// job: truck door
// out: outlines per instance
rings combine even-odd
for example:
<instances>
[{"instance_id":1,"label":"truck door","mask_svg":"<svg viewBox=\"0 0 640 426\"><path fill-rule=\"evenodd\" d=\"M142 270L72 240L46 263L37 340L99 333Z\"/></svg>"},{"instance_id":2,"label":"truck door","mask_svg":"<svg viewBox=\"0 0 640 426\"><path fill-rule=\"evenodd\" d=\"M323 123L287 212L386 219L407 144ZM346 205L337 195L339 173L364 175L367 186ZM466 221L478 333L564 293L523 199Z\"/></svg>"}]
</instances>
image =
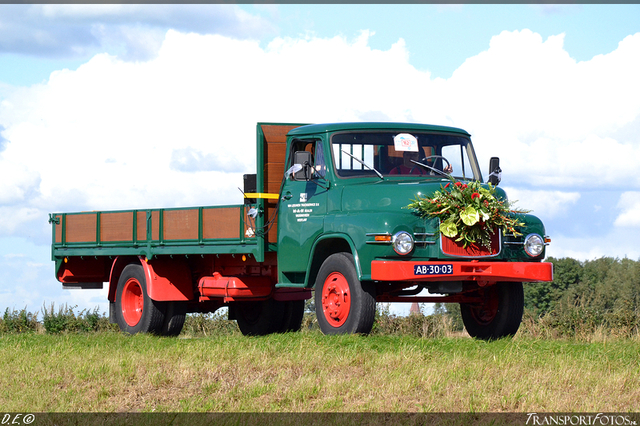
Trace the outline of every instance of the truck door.
<instances>
[{"instance_id":1,"label":"truck door","mask_svg":"<svg viewBox=\"0 0 640 426\"><path fill-rule=\"evenodd\" d=\"M310 253L314 240L324 231L324 219L327 209L327 193L329 185L325 178L326 169L325 154L321 140L315 139L293 140L286 166L287 171L283 185L279 210L278 233L278 259L279 283L303 284L308 264L310 260Z\"/></svg>"}]
</instances>

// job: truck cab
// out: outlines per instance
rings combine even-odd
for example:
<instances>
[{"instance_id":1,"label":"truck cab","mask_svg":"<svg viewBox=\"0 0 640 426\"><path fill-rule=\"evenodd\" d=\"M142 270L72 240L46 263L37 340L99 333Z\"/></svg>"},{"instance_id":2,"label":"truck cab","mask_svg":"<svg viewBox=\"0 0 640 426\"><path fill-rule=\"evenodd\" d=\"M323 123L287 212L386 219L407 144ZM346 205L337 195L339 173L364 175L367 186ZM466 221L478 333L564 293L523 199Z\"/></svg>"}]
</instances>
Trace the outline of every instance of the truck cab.
<instances>
[{"instance_id":1,"label":"truck cab","mask_svg":"<svg viewBox=\"0 0 640 426\"><path fill-rule=\"evenodd\" d=\"M297 127L288 132L285 172L280 191L277 243L278 259L278 288L313 288L318 322L325 333L367 333L371 329L376 302L439 302L460 303L464 322L471 335L483 338L496 338L515 334L521 321L523 306L522 282L552 279L551 264L543 263L545 230L541 221L533 215L521 215L520 237L497 231L489 248L475 244L466 246L443 236L437 219L422 217L406 206L418 196L428 196L453 181L462 182L483 181L469 134L465 130L449 127L401 123L340 123ZM530 253L525 248L532 237L543 245ZM496 195L506 200L505 192L497 188Z\"/></svg>"}]
</instances>

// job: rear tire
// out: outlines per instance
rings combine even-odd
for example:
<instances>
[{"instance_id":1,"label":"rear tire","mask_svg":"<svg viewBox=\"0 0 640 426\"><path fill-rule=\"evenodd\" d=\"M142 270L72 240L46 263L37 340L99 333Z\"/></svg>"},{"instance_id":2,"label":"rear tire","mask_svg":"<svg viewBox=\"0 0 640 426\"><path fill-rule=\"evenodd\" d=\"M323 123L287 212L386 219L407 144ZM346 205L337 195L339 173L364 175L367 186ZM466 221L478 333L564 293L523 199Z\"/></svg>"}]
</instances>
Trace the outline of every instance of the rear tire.
<instances>
[{"instance_id":1,"label":"rear tire","mask_svg":"<svg viewBox=\"0 0 640 426\"><path fill-rule=\"evenodd\" d=\"M250 336L262 336L280 331L283 326L284 316L284 310L282 304L272 299L255 302L240 302L235 305L235 313L238 326L243 335Z\"/></svg>"},{"instance_id":2,"label":"rear tire","mask_svg":"<svg viewBox=\"0 0 640 426\"><path fill-rule=\"evenodd\" d=\"M374 322L376 305L374 288L371 283L362 284L358 278L353 257L350 253L336 253L328 257L321 266L316 279L315 290L315 303L317 320L321 330L325 334L348 334L357 333L368 334L371 330Z\"/></svg>"},{"instance_id":3,"label":"rear tire","mask_svg":"<svg viewBox=\"0 0 640 426\"><path fill-rule=\"evenodd\" d=\"M494 285L479 290L480 297L484 300L482 304L460 304L462 320L468 333L472 337L486 340L490 340L514 336L518 330L522 319L524 307L524 296L522 282L500 282Z\"/></svg>"},{"instance_id":4,"label":"rear tire","mask_svg":"<svg viewBox=\"0 0 640 426\"><path fill-rule=\"evenodd\" d=\"M186 307L184 303L172 301L174 302L165 302L164 310L165 310L164 320L161 335L173 337L179 335L185 322L186 316Z\"/></svg>"},{"instance_id":5,"label":"rear tire","mask_svg":"<svg viewBox=\"0 0 640 426\"><path fill-rule=\"evenodd\" d=\"M146 279L142 265L138 264L129 264L124 269L119 279L116 294L115 308L116 322L122 331L129 334L144 333L152 333L161 334L165 317L160 302L155 302L148 296Z\"/></svg>"},{"instance_id":6,"label":"rear tire","mask_svg":"<svg viewBox=\"0 0 640 426\"><path fill-rule=\"evenodd\" d=\"M282 306L284 312L282 326L279 331L283 333L290 332L298 332L301 328L302 321L304 316L305 300L295 300L293 301L278 302Z\"/></svg>"}]
</instances>

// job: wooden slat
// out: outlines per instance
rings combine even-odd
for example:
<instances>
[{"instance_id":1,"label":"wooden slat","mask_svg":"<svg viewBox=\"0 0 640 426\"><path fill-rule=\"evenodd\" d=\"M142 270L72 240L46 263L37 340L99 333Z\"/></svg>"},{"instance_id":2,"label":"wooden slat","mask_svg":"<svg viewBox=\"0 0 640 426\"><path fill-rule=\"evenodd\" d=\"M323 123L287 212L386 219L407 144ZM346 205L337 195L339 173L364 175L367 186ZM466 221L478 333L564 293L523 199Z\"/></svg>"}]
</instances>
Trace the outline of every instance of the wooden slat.
<instances>
[{"instance_id":1,"label":"wooden slat","mask_svg":"<svg viewBox=\"0 0 640 426\"><path fill-rule=\"evenodd\" d=\"M67 243L84 242L96 242L96 235L97 213L90 214L74 214L66 216L66 234L65 238Z\"/></svg>"},{"instance_id":2,"label":"wooden slat","mask_svg":"<svg viewBox=\"0 0 640 426\"><path fill-rule=\"evenodd\" d=\"M100 217L100 239L102 242L123 241L132 241L133 235L133 212L115 212L113 213L102 213Z\"/></svg>"},{"instance_id":3,"label":"wooden slat","mask_svg":"<svg viewBox=\"0 0 640 426\"><path fill-rule=\"evenodd\" d=\"M287 134L290 130L300 126L294 125L286 125L276 124L272 125L266 124L262 124L261 127L266 140L269 142L280 143L285 143Z\"/></svg>"},{"instance_id":4,"label":"wooden slat","mask_svg":"<svg viewBox=\"0 0 640 426\"><path fill-rule=\"evenodd\" d=\"M56 219L58 219L58 223L56 224L55 225L55 243L62 243L62 216L57 214Z\"/></svg>"},{"instance_id":5,"label":"wooden slat","mask_svg":"<svg viewBox=\"0 0 640 426\"><path fill-rule=\"evenodd\" d=\"M240 207L231 207L227 208L207 208L203 209L203 238L206 239L229 238L234 238L236 239L240 237Z\"/></svg>"},{"instance_id":6,"label":"wooden slat","mask_svg":"<svg viewBox=\"0 0 640 426\"><path fill-rule=\"evenodd\" d=\"M167 210L163 212L163 240L198 240L198 209L186 209L184 210Z\"/></svg>"},{"instance_id":7,"label":"wooden slat","mask_svg":"<svg viewBox=\"0 0 640 426\"><path fill-rule=\"evenodd\" d=\"M265 153L265 163L272 162L285 164L286 160L285 158L286 154L286 143L272 142L271 141L266 144Z\"/></svg>"},{"instance_id":8,"label":"wooden slat","mask_svg":"<svg viewBox=\"0 0 640 426\"><path fill-rule=\"evenodd\" d=\"M147 216L147 211L137 211L137 217L136 222L137 220L136 239L139 241L147 241L147 222L146 224Z\"/></svg>"},{"instance_id":9,"label":"wooden slat","mask_svg":"<svg viewBox=\"0 0 640 426\"><path fill-rule=\"evenodd\" d=\"M152 211L152 222L151 226L152 230L152 240L159 240L160 238L160 230L159 232L160 218L159 220L160 215L159 211L155 210L157 211Z\"/></svg>"},{"instance_id":10,"label":"wooden slat","mask_svg":"<svg viewBox=\"0 0 640 426\"><path fill-rule=\"evenodd\" d=\"M280 188L284 174L284 163L266 163L264 169L265 182L265 186L264 193L279 193Z\"/></svg>"}]
</instances>

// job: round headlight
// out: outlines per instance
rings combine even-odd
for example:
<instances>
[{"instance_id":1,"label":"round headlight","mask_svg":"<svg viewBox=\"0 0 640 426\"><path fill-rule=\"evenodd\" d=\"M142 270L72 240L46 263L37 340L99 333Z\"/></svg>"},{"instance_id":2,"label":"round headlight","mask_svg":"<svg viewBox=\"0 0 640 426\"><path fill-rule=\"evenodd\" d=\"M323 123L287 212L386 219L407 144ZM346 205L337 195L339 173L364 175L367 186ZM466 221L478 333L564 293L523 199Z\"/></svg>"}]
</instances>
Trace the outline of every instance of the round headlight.
<instances>
[{"instance_id":1,"label":"round headlight","mask_svg":"<svg viewBox=\"0 0 640 426\"><path fill-rule=\"evenodd\" d=\"M525 238L524 245L524 249L527 254L532 257L539 256L542 252L544 248L544 240L540 235L536 234L530 234Z\"/></svg>"},{"instance_id":2,"label":"round headlight","mask_svg":"<svg viewBox=\"0 0 640 426\"><path fill-rule=\"evenodd\" d=\"M409 233L404 231L400 231L395 234L392 239L392 244L394 249L397 253L401 255L405 255L411 252L414 246L413 237Z\"/></svg>"}]
</instances>

